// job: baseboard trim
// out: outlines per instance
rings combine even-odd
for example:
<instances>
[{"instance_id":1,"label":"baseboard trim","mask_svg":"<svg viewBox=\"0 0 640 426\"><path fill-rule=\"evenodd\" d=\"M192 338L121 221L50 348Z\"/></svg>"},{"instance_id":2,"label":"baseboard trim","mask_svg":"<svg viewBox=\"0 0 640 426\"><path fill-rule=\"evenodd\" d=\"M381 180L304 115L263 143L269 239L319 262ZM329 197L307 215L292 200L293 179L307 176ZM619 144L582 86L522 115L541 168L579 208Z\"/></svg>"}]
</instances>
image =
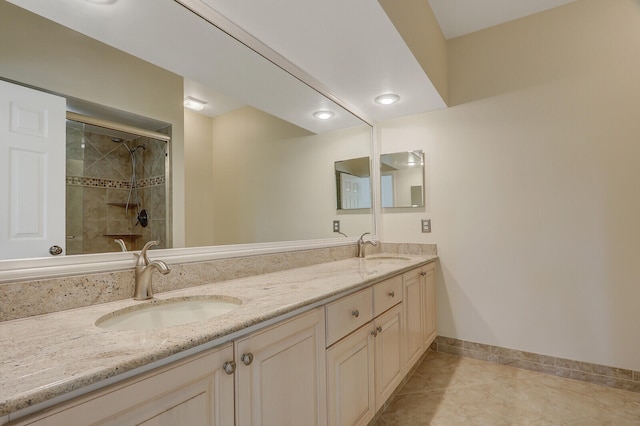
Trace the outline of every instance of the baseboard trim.
<instances>
[{"instance_id":1,"label":"baseboard trim","mask_svg":"<svg viewBox=\"0 0 640 426\"><path fill-rule=\"evenodd\" d=\"M471 342L453 338L438 336L431 345L430 349L433 351L451 354L519 368L551 375L603 385L610 387L636 392L640 392L640 372L561 358L516 350L497 346Z\"/></svg>"}]
</instances>

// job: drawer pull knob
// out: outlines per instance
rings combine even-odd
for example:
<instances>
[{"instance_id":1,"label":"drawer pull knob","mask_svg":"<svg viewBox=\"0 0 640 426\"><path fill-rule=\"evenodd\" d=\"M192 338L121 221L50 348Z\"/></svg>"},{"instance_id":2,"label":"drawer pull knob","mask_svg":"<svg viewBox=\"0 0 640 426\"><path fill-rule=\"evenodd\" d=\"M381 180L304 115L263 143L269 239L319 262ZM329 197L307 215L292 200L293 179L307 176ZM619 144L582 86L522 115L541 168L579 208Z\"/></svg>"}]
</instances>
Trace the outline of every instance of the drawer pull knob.
<instances>
[{"instance_id":1,"label":"drawer pull knob","mask_svg":"<svg viewBox=\"0 0 640 426\"><path fill-rule=\"evenodd\" d=\"M377 329L373 329L375 330L372 330L370 334L374 337L377 337L378 332Z\"/></svg>"},{"instance_id":2,"label":"drawer pull knob","mask_svg":"<svg viewBox=\"0 0 640 426\"><path fill-rule=\"evenodd\" d=\"M421 276L425 276L428 274L425 272L421 272L420 274Z\"/></svg>"},{"instance_id":3,"label":"drawer pull knob","mask_svg":"<svg viewBox=\"0 0 640 426\"><path fill-rule=\"evenodd\" d=\"M393 298L394 296L395 298L395 293L396 292L392 291L388 293L389 296Z\"/></svg>"},{"instance_id":4,"label":"drawer pull knob","mask_svg":"<svg viewBox=\"0 0 640 426\"><path fill-rule=\"evenodd\" d=\"M226 374L230 375L234 373L236 369L236 365L235 361L228 361L223 364L223 368Z\"/></svg>"},{"instance_id":5,"label":"drawer pull knob","mask_svg":"<svg viewBox=\"0 0 640 426\"><path fill-rule=\"evenodd\" d=\"M241 356L241 360L244 364L248 366L253 362L253 358L254 358L252 353L247 353L242 355Z\"/></svg>"},{"instance_id":6,"label":"drawer pull knob","mask_svg":"<svg viewBox=\"0 0 640 426\"><path fill-rule=\"evenodd\" d=\"M382 328L383 327L379 326L377 327L376 328L377 332L381 333L382 332Z\"/></svg>"},{"instance_id":7,"label":"drawer pull knob","mask_svg":"<svg viewBox=\"0 0 640 426\"><path fill-rule=\"evenodd\" d=\"M351 314L356 318L358 318L360 314L358 309L354 309L356 310L353 310Z\"/></svg>"}]
</instances>

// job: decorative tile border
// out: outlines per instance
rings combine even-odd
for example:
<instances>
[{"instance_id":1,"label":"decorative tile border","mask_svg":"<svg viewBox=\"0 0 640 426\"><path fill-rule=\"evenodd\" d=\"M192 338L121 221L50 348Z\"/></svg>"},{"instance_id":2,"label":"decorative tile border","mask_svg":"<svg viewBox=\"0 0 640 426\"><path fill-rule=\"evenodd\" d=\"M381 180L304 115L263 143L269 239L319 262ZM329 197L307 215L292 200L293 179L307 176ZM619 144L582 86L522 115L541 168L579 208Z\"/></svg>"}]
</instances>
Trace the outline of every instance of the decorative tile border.
<instances>
[{"instance_id":1,"label":"decorative tile border","mask_svg":"<svg viewBox=\"0 0 640 426\"><path fill-rule=\"evenodd\" d=\"M640 372L561 358L516 350L441 336L438 336L431 346L431 350L515 367L551 375L583 381L636 392L640 392Z\"/></svg>"},{"instance_id":2,"label":"decorative tile border","mask_svg":"<svg viewBox=\"0 0 640 426\"><path fill-rule=\"evenodd\" d=\"M89 187L123 189L129 189L132 184L128 181L124 181L76 176L66 176L66 184L68 185ZM157 176L138 180L138 188L145 188L165 184L166 180L165 176Z\"/></svg>"}]
</instances>

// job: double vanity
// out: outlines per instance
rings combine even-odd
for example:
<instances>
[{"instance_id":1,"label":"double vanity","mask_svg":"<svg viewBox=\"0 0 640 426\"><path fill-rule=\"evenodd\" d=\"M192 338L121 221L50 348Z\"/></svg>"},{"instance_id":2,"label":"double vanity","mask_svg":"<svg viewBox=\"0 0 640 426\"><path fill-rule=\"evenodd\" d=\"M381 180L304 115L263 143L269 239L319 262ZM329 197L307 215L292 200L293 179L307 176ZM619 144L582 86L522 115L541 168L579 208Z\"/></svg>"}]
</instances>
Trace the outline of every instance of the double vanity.
<instances>
[{"instance_id":1,"label":"double vanity","mask_svg":"<svg viewBox=\"0 0 640 426\"><path fill-rule=\"evenodd\" d=\"M423 355L435 337L435 255L378 253L362 258L356 257L160 293L149 301L122 300L0 323L2 376L0 382L0 424L72 425L77 424L213 424L217 425L274 424L368 424Z\"/></svg>"}]
</instances>

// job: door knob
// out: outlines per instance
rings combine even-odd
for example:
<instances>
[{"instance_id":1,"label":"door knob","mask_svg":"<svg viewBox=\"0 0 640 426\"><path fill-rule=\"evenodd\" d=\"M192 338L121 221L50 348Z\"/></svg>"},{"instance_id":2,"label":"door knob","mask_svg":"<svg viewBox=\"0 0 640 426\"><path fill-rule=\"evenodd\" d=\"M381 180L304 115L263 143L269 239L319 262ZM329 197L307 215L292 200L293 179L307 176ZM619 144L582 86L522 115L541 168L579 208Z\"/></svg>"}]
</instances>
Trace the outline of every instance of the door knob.
<instances>
[{"instance_id":1,"label":"door knob","mask_svg":"<svg viewBox=\"0 0 640 426\"><path fill-rule=\"evenodd\" d=\"M49 248L49 253L54 256L59 255L63 252L63 250L60 246L54 245Z\"/></svg>"}]
</instances>

